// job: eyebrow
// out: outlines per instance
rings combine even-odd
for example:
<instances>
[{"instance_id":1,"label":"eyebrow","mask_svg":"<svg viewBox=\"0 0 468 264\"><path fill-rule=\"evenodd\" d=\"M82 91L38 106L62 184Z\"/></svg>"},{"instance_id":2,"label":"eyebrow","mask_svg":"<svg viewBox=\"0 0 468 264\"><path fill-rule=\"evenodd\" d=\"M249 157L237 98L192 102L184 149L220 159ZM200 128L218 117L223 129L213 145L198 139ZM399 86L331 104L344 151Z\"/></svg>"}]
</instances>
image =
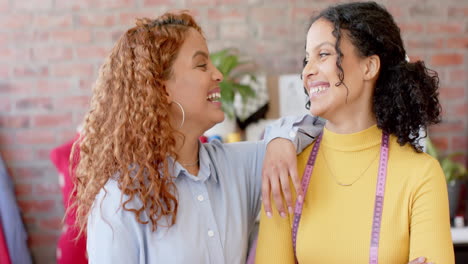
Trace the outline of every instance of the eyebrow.
<instances>
[{"instance_id":1,"label":"eyebrow","mask_svg":"<svg viewBox=\"0 0 468 264\"><path fill-rule=\"evenodd\" d=\"M197 56L202 56L208 59L208 57L209 57L207 53L202 51L197 51L197 53L196 51L192 57L193 58L195 58Z\"/></svg>"},{"instance_id":2,"label":"eyebrow","mask_svg":"<svg viewBox=\"0 0 468 264\"><path fill-rule=\"evenodd\" d=\"M322 46L329 45L333 47L334 49L335 45L335 44L328 41L325 41L321 43L314 48L314 50L316 50L322 47ZM309 55L307 51L306 50L306 55Z\"/></svg>"}]
</instances>

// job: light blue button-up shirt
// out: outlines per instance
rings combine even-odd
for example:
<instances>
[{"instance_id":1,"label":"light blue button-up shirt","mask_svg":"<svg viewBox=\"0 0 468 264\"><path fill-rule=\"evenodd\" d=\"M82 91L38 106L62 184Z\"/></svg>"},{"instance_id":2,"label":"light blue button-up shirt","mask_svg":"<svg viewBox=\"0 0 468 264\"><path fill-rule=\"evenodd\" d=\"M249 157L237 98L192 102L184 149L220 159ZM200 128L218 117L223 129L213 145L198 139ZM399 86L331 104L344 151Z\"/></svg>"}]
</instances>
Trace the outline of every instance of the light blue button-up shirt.
<instances>
[{"instance_id":1,"label":"light blue button-up shirt","mask_svg":"<svg viewBox=\"0 0 468 264\"><path fill-rule=\"evenodd\" d=\"M300 151L313 140L307 136L318 134L324 124L313 121L308 116L304 117L284 119L267 129L266 140L257 142L244 142L229 144L223 144L218 141L206 144L200 144L199 151L200 167L198 176L193 176L178 163L170 162L176 185L179 205L176 224L168 228L159 226L156 231L152 233L150 224L141 224L136 221L134 213L122 209L121 202L129 198L123 196L115 179L110 179L97 196L88 219L87 242L88 255L91 264L147 264L163 264L211 263L216 264L231 263L236 264L245 263L248 251L248 239L255 226L255 220L261 207L261 170L267 142L276 137L291 138ZM135 198L125 206L131 208L141 208L141 201Z\"/></svg>"}]
</instances>

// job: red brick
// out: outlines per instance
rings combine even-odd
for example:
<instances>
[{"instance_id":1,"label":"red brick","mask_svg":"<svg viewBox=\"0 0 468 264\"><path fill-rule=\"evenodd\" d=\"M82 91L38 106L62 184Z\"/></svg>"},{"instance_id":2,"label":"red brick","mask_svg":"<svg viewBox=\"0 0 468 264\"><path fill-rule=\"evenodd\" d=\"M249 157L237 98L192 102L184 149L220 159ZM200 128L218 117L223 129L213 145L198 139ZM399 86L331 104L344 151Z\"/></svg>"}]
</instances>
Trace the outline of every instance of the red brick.
<instances>
[{"instance_id":1,"label":"red brick","mask_svg":"<svg viewBox=\"0 0 468 264\"><path fill-rule=\"evenodd\" d=\"M452 99L463 98L465 95L465 88L463 87L441 87L440 90L440 94L441 98L446 99Z\"/></svg>"},{"instance_id":2,"label":"red brick","mask_svg":"<svg viewBox=\"0 0 468 264\"><path fill-rule=\"evenodd\" d=\"M30 24L31 19L31 15L25 14L20 14L8 15L2 14L2 16L0 16L0 27L5 30L17 30L26 28L31 25ZM17 2L28 2L26 1L14 1Z\"/></svg>"},{"instance_id":3,"label":"red brick","mask_svg":"<svg viewBox=\"0 0 468 264\"><path fill-rule=\"evenodd\" d=\"M33 53L32 58L35 60L44 61L48 62L51 61L64 60L68 60L72 59L73 55L72 50L71 48L63 47L44 46L40 47L37 47L33 48Z\"/></svg>"},{"instance_id":4,"label":"red brick","mask_svg":"<svg viewBox=\"0 0 468 264\"><path fill-rule=\"evenodd\" d=\"M57 230L61 230L63 226L63 222L61 218L57 217L58 218L42 219L38 220L38 226L42 229Z\"/></svg>"},{"instance_id":5,"label":"red brick","mask_svg":"<svg viewBox=\"0 0 468 264\"><path fill-rule=\"evenodd\" d=\"M468 15L468 7L450 7L448 11L448 14L450 18L466 18Z\"/></svg>"},{"instance_id":6,"label":"red brick","mask_svg":"<svg viewBox=\"0 0 468 264\"><path fill-rule=\"evenodd\" d=\"M254 21L258 21L262 23L275 22L284 21L288 18L287 13L288 10L283 7L260 7L258 8L253 8L250 13L250 18Z\"/></svg>"},{"instance_id":7,"label":"red brick","mask_svg":"<svg viewBox=\"0 0 468 264\"><path fill-rule=\"evenodd\" d=\"M6 66L8 65L0 64L0 77L4 78L8 78L10 75L10 67Z\"/></svg>"},{"instance_id":8,"label":"red brick","mask_svg":"<svg viewBox=\"0 0 468 264\"><path fill-rule=\"evenodd\" d=\"M11 37L11 41L18 44L19 45L23 44L28 46L29 48L30 44L28 43L38 42L42 43L47 42L50 38L50 34L49 32L29 31L22 31L18 32L13 32Z\"/></svg>"},{"instance_id":9,"label":"red brick","mask_svg":"<svg viewBox=\"0 0 468 264\"><path fill-rule=\"evenodd\" d=\"M85 15L81 15L78 17L78 21L80 26L91 27L97 27L95 26L102 27L110 27L116 24L116 19L115 15L111 14L112 15L94 14L89 14L89 13Z\"/></svg>"},{"instance_id":10,"label":"red brick","mask_svg":"<svg viewBox=\"0 0 468 264\"><path fill-rule=\"evenodd\" d=\"M72 26L73 22L73 16L70 14L58 15L54 15L48 14L46 15L37 15L34 19L33 25L40 30L54 28L67 28Z\"/></svg>"},{"instance_id":11,"label":"red brick","mask_svg":"<svg viewBox=\"0 0 468 264\"><path fill-rule=\"evenodd\" d=\"M30 126L30 120L29 116L0 116L0 128L26 128Z\"/></svg>"},{"instance_id":12,"label":"red brick","mask_svg":"<svg viewBox=\"0 0 468 264\"><path fill-rule=\"evenodd\" d=\"M54 43L55 44L73 44L75 45L81 43L89 43L91 40L91 33L89 30L77 29L78 30L58 31L51 32L51 39Z\"/></svg>"},{"instance_id":13,"label":"red brick","mask_svg":"<svg viewBox=\"0 0 468 264\"><path fill-rule=\"evenodd\" d=\"M91 91L96 81L95 79L80 79L79 84L80 89L82 90L86 90Z\"/></svg>"},{"instance_id":14,"label":"red brick","mask_svg":"<svg viewBox=\"0 0 468 264\"><path fill-rule=\"evenodd\" d=\"M223 22L245 22L245 15L247 11L244 9L239 8L235 9L231 9L223 10L212 8L208 10L208 20L212 21Z\"/></svg>"},{"instance_id":15,"label":"red brick","mask_svg":"<svg viewBox=\"0 0 468 264\"><path fill-rule=\"evenodd\" d=\"M144 6L149 6L166 5L176 5L177 3L177 1L175 0L144 0Z\"/></svg>"},{"instance_id":16,"label":"red brick","mask_svg":"<svg viewBox=\"0 0 468 264\"><path fill-rule=\"evenodd\" d=\"M108 43L112 43L112 45L116 45L114 43L122 36L125 31L123 30L94 30L94 33L93 38L96 43L103 43L101 44ZM131 22L134 23L134 22L135 21ZM133 23L132 26L134 25Z\"/></svg>"},{"instance_id":17,"label":"red brick","mask_svg":"<svg viewBox=\"0 0 468 264\"><path fill-rule=\"evenodd\" d=\"M64 110L73 109L87 109L89 106L90 101L90 97L88 96L69 96L71 97L66 97L59 101L59 108Z\"/></svg>"},{"instance_id":18,"label":"red brick","mask_svg":"<svg viewBox=\"0 0 468 264\"><path fill-rule=\"evenodd\" d=\"M95 0L69 0L65 1L56 1L55 4L55 8L59 10L64 9L70 9L75 10L86 9L95 8L96 2Z\"/></svg>"},{"instance_id":19,"label":"red brick","mask_svg":"<svg viewBox=\"0 0 468 264\"><path fill-rule=\"evenodd\" d=\"M0 150L1 154L2 152L2 157L7 163L12 162L25 162L32 161L34 157L32 151L29 149L7 148L9 149L4 149Z\"/></svg>"},{"instance_id":20,"label":"red brick","mask_svg":"<svg viewBox=\"0 0 468 264\"><path fill-rule=\"evenodd\" d=\"M426 49L438 49L443 47L444 43L444 39L438 38L440 39L436 39L434 38L432 39L408 39L406 40L406 44L409 49L419 49L417 48Z\"/></svg>"},{"instance_id":21,"label":"red brick","mask_svg":"<svg viewBox=\"0 0 468 264\"><path fill-rule=\"evenodd\" d=\"M156 16L161 14L156 13L153 11L138 11L136 12L124 12L120 13L119 18L119 24L124 25L134 26L136 25L135 23L137 18L148 18L152 19L156 17Z\"/></svg>"},{"instance_id":22,"label":"red brick","mask_svg":"<svg viewBox=\"0 0 468 264\"><path fill-rule=\"evenodd\" d=\"M434 17L441 14L438 14L440 8L437 7L433 5L426 4L422 5L419 3L418 3L413 6L409 7L409 13L411 17L418 16L430 17Z\"/></svg>"},{"instance_id":23,"label":"red brick","mask_svg":"<svg viewBox=\"0 0 468 264\"><path fill-rule=\"evenodd\" d=\"M2 32L2 34L0 34L0 46L7 46L8 42L9 43L11 39L11 34L5 33L7 32Z\"/></svg>"},{"instance_id":24,"label":"red brick","mask_svg":"<svg viewBox=\"0 0 468 264\"><path fill-rule=\"evenodd\" d=\"M9 5L9 1L7 0L0 0L0 12L3 12L8 11L10 6Z\"/></svg>"},{"instance_id":25,"label":"red brick","mask_svg":"<svg viewBox=\"0 0 468 264\"><path fill-rule=\"evenodd\" d=\"M0 83L0 93L7 93L16 95L23 94L30 94L35 91L36 83L35 81L34 81L12 80L4 83Z\"/></svg>"},{"instance_id":26,"label":"red brick","mask_svg":"<svg viewBox=\"0 0 468 264\"><path fill-rule=\"evenodd\" d=\"M195 6L203 5L204 6L210 5L212 6L217 4L218 2L218 0L186 0L186 4L188 7Z\"/></svg>"},{"instance_id":27,"label":"red brick","mask_svg":"<svg viewBox=\"0 0 468 264\"><path fill-rule=\"evenodd\" d=\"M127 8L134 7L135 5L136 0L100 0L99 3L99 7L104 9L121 8Z\"/></svg>"},{"instance_id":28,"label":"red brick","mask_svg":"<svg viewBox=\"0 0 468 264\"><path fill-rule=\"evenodd\" d=\"M387 10L391 13L393 17L397 20L402 17L403 17L404 11L403 13L402 7L398 6L391 5L387 4L386 6Z\"/></svg>"},{"instance_id":29,"label":"red brick","mask_svg":"<svg viewBox=\"0 0 468 264\"><path fill-rule=\"evenodd\" d=\"M310 7L306 7L308 8L302 7L293 7L291 13L292 11L292 17L293 21L308 21L315 15L319 13L321 9L317 7L318 8Z\"/></svg>"},{"instance_id":30,"label":"red brick","mask_svg":"<svg viewBox=\"0 0 468 264\"><path fill-rule=\"evenodd\" d=\"M0 96L0 112L7 113L5 112L10 112L11 108L11 104L10 99L6 98L1 98Z\"/></svg>"},{"instance_id":31,"label":"red brick","mask_svg":"<svg viewBox=\"0 0 468 264\"><path fill-rule=\"evenodd\" d=\"M76 50L76 56L81 59L95 58L98 59L103 60L110 52L110 48L101 47L95 46L85 46L81 47L77 47Z\"/></svg>"},{"instance_id":32,"label":"red brick","mask_svg":"<svg viewBox=\"0 0 468 264\"><path fill-rule=\"evenodd\" d=\"M14 132L3 132L1 133L0 134L0 146L3 145L8 146L13 144L15 140L15 137Z\"/></svg>"},{"instance_id":33,"label":"red brick","mask_svg":"<svg viewBox=\"0 0 468 264\"><path fill-rule=\"evenodd\" d=\"M15 9L31 11L36 11L40 10L42 11L44 10L48 10L52 8L53 1L51 0L29 0L27 1L13 1L13 6Z\"/></svg>"},{"instance_id":34,"label":"red brick","mask_svg":"<svg viewBox=\"0 0 468 264\"><path fill-rule=\"evenodd\" d=\"M450 73L450 80L453 81L464 81L468 80L468 71L466 70L452 70Z\"/></svg>"},{"instance_id":35,"label":"red brick","mask_svg":"<svg viewBox=\"0 0 468 264\"><path fill-rule=\"evenodd\" d=\"M47 247L47 246L51 247L55 247L58 239L59 234L55 234L35 233L30 233L28 239L28 243L29 247L33 248L36 247Z\"/></svg>"},{"instance_id":36,"label":"red brick","mask_svg":"<svg viewBox=\"0 0 468 264\"><path fill-rule=\"evenodd\" d=\"M262 37L265 39L275 39L276 41L277 36L282 36L283 38L287 38L292 35L293 30L296 30L284 24L272 25L274 24L265 24L262 29Z\"/></svg>"},{"instance_id":37,"label":"red brick","mask_svg":"<svg viewBox=\"0 0 468 264\"><path fill-rule=\"evenodd\" d=\"M431 126L430 128L430 132L437 133L443 133L447 132L454 133L459 133L464 131L464 127L462 123L457 121L444 121L439 124Z\"/></svg>"},{"instance_id":38,"label":"red brick","mask_svg":"<svg viewBox=\"0 0 468 264\"><path fill-rule=\"evenodd\" d=\"M19 184L15 184L15 194L18 196L24 196L32 194L32 189L33 191L32 184L28 183L17 183Z\"/></svg>"},{"instance_id":39,"label":"red brick","mask_svg":"<svg viewBox=\"0 0 468 264\"><path fill-rule=\"evenodd\" d=\"M449 53L445 54L439 54L432 56L431 61L431 65L436 66L442 66L455 65L459 65L463 63L463 55L459 54Z\"/></svg>"},{"instance_id":40,"label":"red brick","mask_svg":"<svg viewBox=\"0 0 468 264\"><path fill-rule=\"evenodd\" d=\"M57 184L49 183L36 183L34 186L34 194L38 196L39 197L41 197L53 195L58 195L62 193L61 189L58 183Z\"/></svg>"},{"instance_id":41,"label":"red brick","mask_svg":"<svg viewBox=\"0 0 468 264\"><path fill-rule=\"evenodd\" d=\"M431 140L432 142L439 151L440 152L444 152L448 149L449 139L448 137L444 136L431 136Z\"/></svg>"},{"instance_id":42,"label":"red brick","mask_svg":"<svg viewBox=\"0 0 468 264\"><path fill-rule=\"evenodd\" d=\"M77 129L64 129L58 133L58 141L61 142L66 142L70 140L75 138L77 135Z\"/></svg>"},{"instance_id":43,"label":"red brick","mask_svg":"<svg viewBox=\"0 0 468 264\"><path fill-rule=\"evenodd\" d=\"M457 114L459 116L464 117L468 116L468 109L467 105L468 105L466 101L464 103L459 105L455 107L455 114Z\"/></svg>"},{"instance_id":44,"label":"red brick","mask_svg":"<svg viewBox=\"0 0 468 264\"><path fill-rule=\"evenodd\" d=\"M240 39L244 39L248 38L249 34L249 29L250 29L247 24L241 24L237 23L235 24L225 24L221 25L220 31L222 40L223 39L236 39L236 40Z\"/></svg>"},{"instance_id":45,"label":"red brick","mask_svg":"<svg viewBox=\"0 0 468 264\"><path fill-rule=\"evenodd\" d=\"M9 60L13 59L13 49L6 47L0 47L0 60L5 61L5 60Z\"/></svg>"},{"instance_id":46,"label":"red brick","mask_svg":"<svg viewBox=\"0 0 468 264\"><path fill-rule=\"evenodd\" d=\"M33 129L29 130L23 131L18 131L16 134L17 142L21 144L31 145L40 144L51 144L55 143L55 134L53 131L49 130L42 130Z\"/></svg>"},{"instance_id":47,"label":"red brick","mask_svg":"<svg viewBox=\"0 0 468 264\"><path fill-rule=\"evenodd\" d=\"M460 49L467 49L468 47L468 37L455 37L453 38L449 38L446 40L447 46L448 48L455 49L459 48Z\"/></svg>"},{"instance_id":48,"label":"red brick","mask_svg":"<svg viewBox=\"0 0 468 264\"><path fill-rule=\"evenodd\" d=\"M29 61L31 56L31 49L28 47L18 47L12 48L4 47L0 47L0 60L5 61Z\"/></svg>"},{"instance_id":49,"label":"red brick","mask_svg":"<svg viewBox=\"0 0 468 264\"><path fill-rule=\"evenodd\" d=\"M57 114L41 115L37 115L33 117L33 123L35 127L51 127L66 126L70 126L72 123L72 117L71 113L65 113L63 114Z\"/></svg>"},{"instance_id":50,"label":"red brick","mask_svg":"<svg viewBox=\"0 0 468 264\"><path fill-rule=\"evenodd\" d=\"M51 65L51 71L53 76L68 77L83 76L92 76L94 73L94 68L92 64L86 63L67 63L63 64L57 64Z\"/></svg>"},{"instance_id":51,"label":"red brick","mask_svg":"<svg viewBox=\"0 0 468 264\"><path fill-rule=\"evenodd\" d=\"M218 3L224 5L230 5L232 4L241 5L245 4L245 0L218 0Z\"/></svg>"},{"instance_id":52,"label":"red brick","mask_svg":"<svg viewBox=\"0 0 468 264\"><path fill-rule=\"evenodd\" d=\"M34 179L37 179L43 177L47 172L47 170L43 168L31 167L19 167L17 168L13 168L13 171L12 176L17 179L20 179L24 181L29 182ZM32 156L32 151L28 150L28 151Z\"/></svg>"},{"instance_id":53,"label":"red brick","mask_svg":"<svg viewBox=\"0 0 468 264\"><path fill-rule=\"evenodd\" d=\"M423 31L423 25L419 23L402 23L398 24L403 34L404 33L422 33Z\"/></svg>"},{"instance_id":54,"label":"red brick","mask_svg":"<svg viewBox=\"0 0 468 264\"><path fill-rule=\"evenodd\" d=\"M29 98L19 99L16 103L16 108L22 110L27 110L32 109L39 110L37 109L47 110L51 110L52 108L52 102L51 98L41 97L37 97L33 98Z\"/></svg>"},{"instance_id":55,"label":"red brick","mask_svg":"<svg viewBox=\"0 0 468 264\"><path fill-rule=\"evenodd\" d=\"M37 89L40 94L57 93L66 92L71 90L72 88L72 81L67 79L65 80L57 80L47 79L45 80L39 80L37 84Z\"/></svg>"},{"instance_id":56,"label":"red brick","mask_svg":"<svg viewBox=\"0 0 468 264\"><path fill-rule=\"evenodd\" d=\"M35 158L39 160L48 160L49 158L51 149L49 148L38 148L40 149L36 149L35 154Z\"/></svg>"},{"instance_id":57,"label":"red brick","mask_svg":"<svg viewBox=\"0 0 468 264\"><path fill-rule=\"evenodd\" d=\"M431 23L426 25L426 31L429 33L436 33L451 34L449 33L457 34L462 32L462 25L459 23L452 23L448 22L446 23Z\"/></svg>"},{"instance_id":58,"label":"red brick","mask_svg":"<svg viewBox=\"0 0 468 264\"><path fill-rule=\"evenodd\" d=\"M48 67L46 66L35 66L37 67L31 66L16 66L13 71L14 75L17 77L43 77L48 75Z\"/></svg>"},{"instance_id":59,"label":"red brick","mask_svg":"<svg viewBox=\"0 0 468 264\"><path fill-rule=\"evenodd\" d=\"M454 151L466 151L468 148L468 143L467 136L456 136L452 137L452 146Z\"/></svg>"}]
</instances>

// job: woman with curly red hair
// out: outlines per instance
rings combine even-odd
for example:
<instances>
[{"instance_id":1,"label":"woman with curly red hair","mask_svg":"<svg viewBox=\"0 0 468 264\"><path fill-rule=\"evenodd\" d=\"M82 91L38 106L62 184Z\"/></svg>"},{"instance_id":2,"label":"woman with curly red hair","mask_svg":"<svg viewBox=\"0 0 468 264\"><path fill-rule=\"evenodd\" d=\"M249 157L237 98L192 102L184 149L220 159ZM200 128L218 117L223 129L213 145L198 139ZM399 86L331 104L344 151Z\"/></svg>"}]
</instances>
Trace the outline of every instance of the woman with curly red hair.
<instances>
[{"instance_id":1,"label":"woman with curly red hair","mask_svg":"<svg viewBox=\"0 0 468 264\"><path fill-rule=\"evenodd\" d=\"M76 171L76 207L77 221L81 231L87 231L87 247L90 263L240 263L245 261L249 236L254 228L254 221L260 209L261 177L262 164L267 142L281 135L282 131L287 135L294 124L282 121L280 129L268 134L266 141L222 145L219 141L208 144L201 144L198 139L206 130L225 119L221 109L219 84L224 77L210 62L208 49L200 28L188 13L167 13L154 20L142 19L122 36L101 68L98 79L94 87L91 108L86 117L82 136L79 140L79 161ZM295 153L282 152L277 155L294 157ZM312 133L320 130L311 126ZM277 184L272 189L280 190Z\"/></svg>"}]
</instances>

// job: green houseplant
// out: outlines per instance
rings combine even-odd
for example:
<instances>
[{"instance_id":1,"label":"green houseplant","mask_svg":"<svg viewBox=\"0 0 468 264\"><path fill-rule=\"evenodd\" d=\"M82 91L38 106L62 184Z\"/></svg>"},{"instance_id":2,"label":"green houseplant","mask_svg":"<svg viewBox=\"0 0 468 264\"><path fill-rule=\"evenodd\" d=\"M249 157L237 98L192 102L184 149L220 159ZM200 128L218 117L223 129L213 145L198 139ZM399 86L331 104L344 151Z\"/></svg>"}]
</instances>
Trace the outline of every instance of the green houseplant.
<instances>
[{"instance_id":1,"label":"green houseplant","mask_svg":"<svg viewBox=\"0 0 468 264\"><path fill-rule=\"evenodd\" d=\"M210 57L213 63L224 76L224 80L220 83L222 108L230 120L235 118L234 98L236 94L239 94L244 105L246 104L248 98L254 98L256 94L250 85L246 84L241 84L240 80L246 76L249 76L251 81L256 81L255 75L246 67L250 62L241 59L237 50L233 48L228 48L212 53Z\"/></svg>"},{"instance_id":2,"label":"green houseplant","mask_svg":"<svg viewBox=\"0 0 468 264\"><path fill-rule=\"evenodd\" d=\"M440 155L439 151L437 149L430 139L428 137L426 144L427 149L427 153L432 156L438 160L441 166L444 173L446 179L449 197L450 215L451 218L454 218L457 212L461 186L463 181L468 177L468 172L466 166L460 163L455 161L454 158L463 154L459 152L454 153L444 156Z\"/></svg>"}]
</instances>

